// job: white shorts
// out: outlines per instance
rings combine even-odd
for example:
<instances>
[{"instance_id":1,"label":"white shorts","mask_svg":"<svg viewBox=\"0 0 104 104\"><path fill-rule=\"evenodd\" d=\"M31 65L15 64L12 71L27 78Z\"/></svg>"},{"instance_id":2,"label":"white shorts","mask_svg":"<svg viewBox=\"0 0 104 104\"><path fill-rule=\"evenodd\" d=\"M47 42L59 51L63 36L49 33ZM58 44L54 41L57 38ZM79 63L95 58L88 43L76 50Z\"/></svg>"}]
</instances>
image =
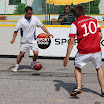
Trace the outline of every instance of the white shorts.
<instances>
[{"instance_id":1,"label":"white shorts","mask_svg":"<svg viewBox=\"0 0 104 104\"><path fill-rule=\"evenodd\" d=\"M38 51L38 47L37 43L30 43L26 44L22 43L21 45L20 43L20 51L25 52L29 49L27 48L31 48L31 50L36 51Z\"/></svg>"},{"instance_id":2,"label":"white shorts","mask_svg":"<svg viewBox=\"0 0 104 104\"><path fill-rule=\"evenodd\" d=\"M100 52L96 52L98 53L85 54L81 54L77 53L75 59L75 67L81 68L85 66L87 64L88 64L89 61L91 61L97 70L99 67L100 69L102 57L102 53Z\"/></svg>"}]
</instances>

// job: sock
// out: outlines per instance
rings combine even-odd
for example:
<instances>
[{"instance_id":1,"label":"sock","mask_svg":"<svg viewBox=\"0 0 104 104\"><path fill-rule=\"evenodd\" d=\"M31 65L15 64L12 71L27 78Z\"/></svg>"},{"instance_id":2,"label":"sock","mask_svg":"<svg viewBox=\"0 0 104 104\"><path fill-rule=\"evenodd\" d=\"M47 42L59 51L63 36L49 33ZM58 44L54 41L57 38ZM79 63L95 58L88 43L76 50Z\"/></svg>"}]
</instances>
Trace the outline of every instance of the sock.
<instances>
[{"instance_id":1,"label":"sock","mask_svg":"<svg viewBox=\"0 0 104 104\"><path fill-rule=\"evenodd\" d=\"M33 61L32 64L33 66L35 63L35 61Z\"/></svg>"},{"instance_id":2,"label":"sock","mask_svg":"<svg viewBox=\"0 0 104 104\"><path fill-rule=\"evenodd\" d=\"M15 67L17 67L18 69L19 66L20 65L16 63Z\"/></svg>"},{"instance_id":3,"label":"sock","mask_svg":"<svg viewBox=\"0 0 104 104\"><path fill-rule=\"evenodd\" d=\"M102 91L100 92L104 94L104 92Z\"/></svg>"},{"instance_id":4,"label":"sock","mask_svg":"<svg viewBox=\"0 0 104 104\"><path fill-rule=\"evenodd\" d=\"M81 88L82 87L78 88L78 87L76 88L80 90Z\"/></svg>"}]
</instances>

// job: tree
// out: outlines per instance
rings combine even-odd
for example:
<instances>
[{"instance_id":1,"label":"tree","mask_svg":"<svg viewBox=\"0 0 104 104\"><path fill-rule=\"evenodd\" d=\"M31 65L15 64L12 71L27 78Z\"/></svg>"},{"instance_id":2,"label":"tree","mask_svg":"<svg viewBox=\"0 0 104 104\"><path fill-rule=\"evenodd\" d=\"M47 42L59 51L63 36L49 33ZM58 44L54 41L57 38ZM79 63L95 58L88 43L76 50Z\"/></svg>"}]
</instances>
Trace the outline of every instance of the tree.
<instances>
[{"instance_id":1,"label":"tree","mask_svg":"<svg viewBox=\"0 0 104 104\"><path fill-rule=\"evenodd\" d=\"M22 2L20 1L22 0L9 0L9 5L16 5Z\"/></svg>"},{"instance_id":2,"label":"tree","mask_svg":"<svg viewBox=\"0 0 104 104\"><path fill-rule=\"evenodd\" d=\"M100 10L99 12L99 6L100 0L93 0L95 1L91 1L90 4L90 14L99 14ZM50 5L51 10L50 8L50 14L59 14L63 12L64 12L65 5L56 6L54 5ZM89 14L89 2L87 3L81 3L81 4L83 7L85 11L85 14ZM42 0L42 12L45 13L46 9L46 0ZM47 13L49 13L49 4L47 4ZM70 7L72 8L76 5L71 4Z\"/></svg>"},{"instance_id":3,"label":"tree","mask_svg":"<svg viewBox=\"0 0 104 104\"><path fill-rule=\"evenodd\" d=\"M16 8L16 9L13 14L19 15L20 14L25 14L25 4L23 3L19 3L17 7Z\"/></svg>"},{"instance_id":4,"label":"tree","mask_svg":"<svg viewBox=\"0 0 104 104\"><path fill-rule=\"evenodd\" d=\"M91 2L91 6L90 13L93 14L99 14L100 10L99 12L99 6L100 0L93 0L95 1Z\"/></svg>"},{"instance_id":5,"label":"tree","mask_svg":"<svg viewBox=\"0 0 104 104\"><path fill-rule=\"evenodd\" d=\"M95 1L91 1L90 4L90 14L99 14L99 6L100 0L93 0ZM82 3L82 5L85 11L85 14L89 14L89 3Z\"/></svg>"}]
</instances>

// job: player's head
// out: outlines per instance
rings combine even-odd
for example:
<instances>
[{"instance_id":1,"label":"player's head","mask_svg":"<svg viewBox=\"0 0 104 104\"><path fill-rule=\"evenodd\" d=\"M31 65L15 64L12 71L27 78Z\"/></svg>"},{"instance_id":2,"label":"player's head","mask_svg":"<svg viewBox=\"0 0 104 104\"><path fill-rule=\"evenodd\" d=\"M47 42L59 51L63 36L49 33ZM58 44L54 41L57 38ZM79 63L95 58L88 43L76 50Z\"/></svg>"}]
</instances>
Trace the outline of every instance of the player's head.
<instances>
[{"instance_id":1,"label":"player's head","mask_svg":"<svg viewBox=\"0 0 104 104\"><path fill-rule=\"evenodd\" d=\"M65 7L65 12L68 13L70 12L70 7L71 6L67 5Z\"/></svg>"},{"instance_id":2,"label":"player's head","mask_svg":"<svg viewBox=\"0 0 104 104\"><path fill-rule=\"evenodd\" d=\"M32 7L28 6L25 8L25 15L26 19L30 19L33 13Z\"/></svg>"},{"instance_id":3,"label":"player's head","mask_svg":"<svg viewBox=\"0 0 104 104\"><path fill-rule=\"evenodd\" d=\"M82 6L83 5L78 5L80 4L77 5L71 10L73 13L76 19L77 18L81 16L81 15L85 15L85 12Z\"/></svg>"}]
</instances>

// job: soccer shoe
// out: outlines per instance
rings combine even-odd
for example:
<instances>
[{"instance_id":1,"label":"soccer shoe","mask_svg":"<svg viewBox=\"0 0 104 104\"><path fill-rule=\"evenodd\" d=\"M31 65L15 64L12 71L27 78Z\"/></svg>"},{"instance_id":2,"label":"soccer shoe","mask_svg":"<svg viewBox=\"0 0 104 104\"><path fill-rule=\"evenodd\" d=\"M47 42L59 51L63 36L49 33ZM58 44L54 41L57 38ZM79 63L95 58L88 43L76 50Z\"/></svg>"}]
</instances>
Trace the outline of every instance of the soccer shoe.
<instances>
[{"instance_id":1,"label":"soccer shoe","mask_svg":"<svg viewBox=\"0 0 104 104\"><path fill-rule=\"evenodd\" d=\"M32 62L31 64L31 68L34 69L34 64L36 63Z\"/></svg>"},{"instance_id":2,"label":"soccer shoe","mask_svg":"<svg viewBox=\"0 0 104 104\"><path fill-rule=\"evenodd\" d=\"M69 96L76 96L78 94L82 93L82 89L80 88L75 88L73 92L69 94L71 95Z\"/></svg>"},{"instance_id":3,"label":"soccer shoe","mask_svg":"<svg viewBox=\"0 0 104 104\"><path fill-rule=\"evenodd\" d=\"M19 71L18 70L18 67L13 67L11 70L15 72Z\"/></svg>"},{"instance_id":4,"label":"soccer shoe","mask_svg":"<svg viewBox=\"0 0 104 104\"><path fill-rule=\"evenodd\" d=\"M103 98L104 96L104 92L101 92L102 96Z\"/></svg>"}]
</instances>

